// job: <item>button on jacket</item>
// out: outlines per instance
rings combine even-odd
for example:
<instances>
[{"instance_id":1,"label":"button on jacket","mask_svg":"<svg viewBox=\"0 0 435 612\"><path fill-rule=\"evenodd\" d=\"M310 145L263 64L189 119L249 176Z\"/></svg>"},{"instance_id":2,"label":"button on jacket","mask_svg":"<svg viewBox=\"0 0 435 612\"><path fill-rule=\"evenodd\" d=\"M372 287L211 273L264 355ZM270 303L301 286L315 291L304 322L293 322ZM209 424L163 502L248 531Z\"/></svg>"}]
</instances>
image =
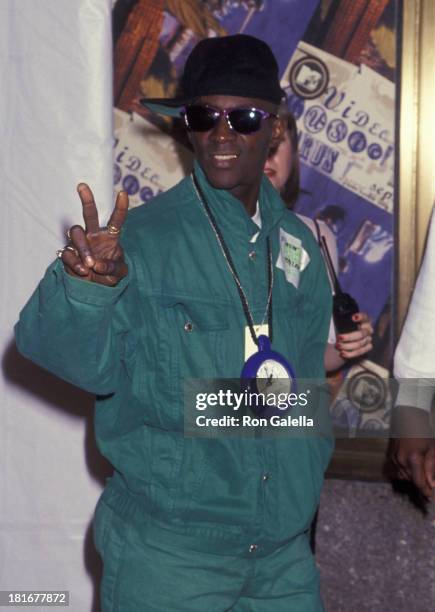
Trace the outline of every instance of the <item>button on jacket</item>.
<instances>
[{"instance_id":1,"label":"button on jacket","mask_svg":"<svg viewBox=\"0 0 435 612\"><path fill-rule=\"evenodd\" d=\"M100 286L67 275L59 260L49 267L43 280L23 310L16 330L17 346L23 354L65 380L96 395L96 435L99 448L115 468L102 498L118 515L145 525L162 539L198 549L257 556L274 549L308 529L318 503L323 475L333 447L330 438L280 438L244 437L190 438L184 436L184 379L239 378L244 362L245 318L236 285L189 176L172 189L129 213L121 238L130 273L115 287ZM274 263L273 307L273 347L291 362L299 379L323 377L323 359L331 312L331 292L320 253L310 230L287 209L267 179L263 179L259 197L261 232L238 201L226 191L212 188L196 164L197 176L229 249L256 323L262 322L268 298L267 239L269 235ZM301 271L297 289L276 264L280 255L280 230L300 239L310 263ZM251 239L256 234L254 258Z\"/></svg>"}]
</instances>

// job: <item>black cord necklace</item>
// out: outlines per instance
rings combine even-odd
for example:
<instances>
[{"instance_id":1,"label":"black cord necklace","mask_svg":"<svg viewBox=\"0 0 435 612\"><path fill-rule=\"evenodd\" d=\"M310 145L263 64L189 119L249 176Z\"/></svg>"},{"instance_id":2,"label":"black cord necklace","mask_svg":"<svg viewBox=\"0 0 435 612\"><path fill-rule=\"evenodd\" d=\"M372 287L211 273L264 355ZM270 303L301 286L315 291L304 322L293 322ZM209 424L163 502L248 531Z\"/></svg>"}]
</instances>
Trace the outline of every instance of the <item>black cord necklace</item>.
<instances>
[{"instance_id":1,"label":"black cord necklace","mask_svg":"<svg viewBox=\"0 0 435 612\"><path fill-rule=\"evenodd\" d=\"M248 324L252 339L257 346L259 344L254 322L247 298L234 265L231 255L215 219L197 179L194 172L191 173L192 181L199 201L210 223L236 285L240 298L245 316ZM273 272L273 263L269 237L268 236L267 241L268 269L268 298L265 313L261 324L262 326L267 316L270 342L272 342L273 333L272 320L272 308Z\"/></svg>"}]
</instances>

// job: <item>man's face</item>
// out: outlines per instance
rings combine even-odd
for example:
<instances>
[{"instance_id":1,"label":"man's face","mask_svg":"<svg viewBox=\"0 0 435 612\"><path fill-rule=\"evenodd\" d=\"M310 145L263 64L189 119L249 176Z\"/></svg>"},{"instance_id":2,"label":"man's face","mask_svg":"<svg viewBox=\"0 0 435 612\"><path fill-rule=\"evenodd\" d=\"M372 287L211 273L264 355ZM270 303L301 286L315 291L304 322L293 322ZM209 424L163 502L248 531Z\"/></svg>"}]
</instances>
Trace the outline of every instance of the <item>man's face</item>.
<instances>
[{"instance_id":1,"label":"man's face","mask_svg":"<svg viewBox=\"0 0 435 612\"><path fill-rule=\"evenodd\" d=\"M230 128L227 119L222 115L213 128L206 132L198 132L190 131L189 136L199 163L212 186L218 189L225 189L231 193L243 203L249 214L254 213L264 166L271 144L278 143L282 132L282 125L280 121L272 117L262 119L259 131L247 134L241 134ZM276 112L276 105L259 99L219 95L202 96L195 104L208 105L220 110L238 108L255 108L272 113Z\"/></svg>"}]
</instances>

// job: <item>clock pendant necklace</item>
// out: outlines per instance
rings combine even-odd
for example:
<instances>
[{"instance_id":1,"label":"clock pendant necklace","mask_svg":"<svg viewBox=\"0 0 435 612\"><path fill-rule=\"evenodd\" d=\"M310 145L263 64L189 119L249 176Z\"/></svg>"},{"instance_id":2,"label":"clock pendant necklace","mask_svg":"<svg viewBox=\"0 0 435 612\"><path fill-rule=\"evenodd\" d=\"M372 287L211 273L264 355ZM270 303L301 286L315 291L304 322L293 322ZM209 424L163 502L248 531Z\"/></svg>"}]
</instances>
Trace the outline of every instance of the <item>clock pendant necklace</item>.
<instances>
[{"instance_id":1,"label":"clock pendant necklace","mask_svg":"<svg viewBox=\"0 0 435 612\"><path fill-rule=\"evenodd\" d=\"M231 255L220 230L193 171L191 176L196 195L212 228L226 262L235 282L252 339L259 350L246 360L242 369L241 376L242 384L247 391L267 395L272 394L276 396L280 393L288 394L295 391L296 378L293 367L283 355L271 349L272 333L273 335L272 317L273 263L269 237L267 240L268 270L268 299L262 324L268 319L269 337L262 335L258 336L255 330L254 321L247 298L234 265ZM267 407L263 404L257 406L256 412L261 413L268 407L273 408L268 402Z\"/></svg>"}]
</instances>

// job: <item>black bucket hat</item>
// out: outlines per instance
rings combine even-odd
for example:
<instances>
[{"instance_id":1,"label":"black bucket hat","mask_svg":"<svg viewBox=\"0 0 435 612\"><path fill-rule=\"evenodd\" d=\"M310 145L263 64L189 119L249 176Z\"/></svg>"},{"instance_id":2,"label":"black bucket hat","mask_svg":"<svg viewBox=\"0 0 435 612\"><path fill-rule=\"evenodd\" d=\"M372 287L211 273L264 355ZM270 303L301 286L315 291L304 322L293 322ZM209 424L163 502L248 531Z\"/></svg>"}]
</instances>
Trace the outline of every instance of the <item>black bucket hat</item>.
<instances>
[{"instance_id":1,"label":"black bucket hat","mask_svg":"<svg viewBox=\"0 0 435 612\"><path fill-rule=\"evenodd\" d=\"M203 39L194 47L186 61L181 81L180 96L175 98L147 98L139 100L141 104L154 112L171 116L179 116L183 108L196 100L199 96L214 95L226 95L255 98L279 104L285 95L280 86L278 64L268 44L253 36L241 34Z\"/></svg>"}]
</instances>

